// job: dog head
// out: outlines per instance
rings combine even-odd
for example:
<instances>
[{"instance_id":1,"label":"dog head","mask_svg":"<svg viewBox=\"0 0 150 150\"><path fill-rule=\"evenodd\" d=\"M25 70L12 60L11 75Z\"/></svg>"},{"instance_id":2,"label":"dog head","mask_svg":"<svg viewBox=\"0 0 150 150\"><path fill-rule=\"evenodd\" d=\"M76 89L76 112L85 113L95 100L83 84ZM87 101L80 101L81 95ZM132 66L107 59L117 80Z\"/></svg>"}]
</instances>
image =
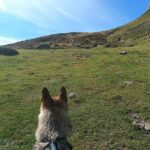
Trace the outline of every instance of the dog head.
<instances>
[{"instance_id":1,"label":"dog head","mask_svg":"<svg viewBox=\"0 0 150 150\"><path fill-rule=\"evenodd\" d=\"M67 96L67 92L65 87L63 87L61 88L58 96L54 96L52 97L49 92L47 88L45 86L42 91L41 104L41 108L48 109L55 112L56 110L56 112L61 111L66 111L67 113L68 109L68 105L67 103L68 101Z\"/></svg>"},{"instance_id":2,"label":"dog head","mask_svg":"<svg viewBox=\"0 0 150 150\"><path fill-rule=\"evenodd\" d=\"M39 122L37 132L38 141L42 141L44 139L54 139L58 137L66 137L70 135L71 131L71 126L68 115L68 105L67 92L65 87L63 87L61 88L59 93L58 96L54 96L52 97L46 87L44 87L42 91L41 104L39 118L38 116Z\"/></svg>"},{"instance_id":3,"label":"dog head","mask_svg":"<svg viewBox=\"0 0 150 150\"><path fill-rule=\"evenodd\" d=\"M44 144L48 143L47 141L59 139L57 138L67 138L71 133L71 126L68 115L68 105L67 92L65 87L63 87L61 88L59 93L58 96L51 96L47 88L45 86L42 90L41 102L40 113L38 117L38 126L35 134L37 143L36 142L35 148L36 150L40 150L38 148L42 149L43 150L46 145ZM59 144L57 145L60 145L60 141ZM65 145L66 147L66 144Z\"/></svg>"}]
</instances>

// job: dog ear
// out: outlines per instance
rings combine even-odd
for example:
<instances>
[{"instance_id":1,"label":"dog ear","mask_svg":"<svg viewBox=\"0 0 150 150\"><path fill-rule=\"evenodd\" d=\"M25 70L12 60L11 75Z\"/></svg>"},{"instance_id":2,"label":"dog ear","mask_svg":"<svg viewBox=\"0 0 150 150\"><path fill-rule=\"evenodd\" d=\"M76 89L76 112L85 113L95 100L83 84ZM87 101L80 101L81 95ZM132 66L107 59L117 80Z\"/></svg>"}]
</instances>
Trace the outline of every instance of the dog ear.
<instances>
[{"instance_id":1,"label":"dog ear","mask_svg":"<svg viewBox=\"0 0 150 150\"><path fill-rule=\"evenodd\" d=\"M41 100L43 104L43 107L49 108L48 107L52 106L53 101L51 97L47 88L45 86L42 90L42 96Z\"/></svg>"},{"instance_id":2,"label":"dog ear","mask_svg":"<svg viewBox=\"0 0 150 150\"><path fill-rule=\"evenodd\" d=\"M61 101L66 102L68 101L66 88L64 87L63 86L60 90L60 94L59 97Z\"/></svg>"},{"instance_id":3,"label":"dog ear","mask_svg":"<svg viewBox=\"0 0 150 150\"><path fill-rule=\"evenodd\" d=\"M42 98L45 99L50 98L50 95L48 90L45 86L42 90Z\"/></svg>"}]
</instances>

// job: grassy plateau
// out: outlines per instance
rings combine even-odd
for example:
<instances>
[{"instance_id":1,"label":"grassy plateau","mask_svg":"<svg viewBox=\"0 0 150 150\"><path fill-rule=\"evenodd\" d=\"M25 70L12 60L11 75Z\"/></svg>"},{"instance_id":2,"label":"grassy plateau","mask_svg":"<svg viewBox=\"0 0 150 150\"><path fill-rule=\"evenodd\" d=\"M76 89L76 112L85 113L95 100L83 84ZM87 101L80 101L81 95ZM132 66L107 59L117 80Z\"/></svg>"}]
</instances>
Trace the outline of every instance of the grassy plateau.
<instances>
[{"instance_id":1,"label":"grassy plateau","mask_svg":"<svg viewBox=\"0 0 150 150\"><path fill-rule=\"evenodd\" d=\"M99 47L87 50L81 49L47 50L18 50L21 55L13 56L0 56L0 150L10 150L11 148L15 150L31 150L33 145L35 142L35 136L34 136L37 125L37 118L39 111L41 90L45 85L50 91L51 95L57 95L61 86L66 86L68 93L75 92L79 95L74 99L69 99L69 114L73 127L73 131L72 135L69 139L75 150L150 150L150 134L137 129L133 126L128 114L129 111L134 111L138 113L147 120L150 120L150 44L146 44L144 45L125 48L105 48ZM124 50L127 51L128 55L120 55L119 53ZM131 84L127 84L129 81ZM16 144L18 140L18 145Z\"/></svg>"}]
</instances>

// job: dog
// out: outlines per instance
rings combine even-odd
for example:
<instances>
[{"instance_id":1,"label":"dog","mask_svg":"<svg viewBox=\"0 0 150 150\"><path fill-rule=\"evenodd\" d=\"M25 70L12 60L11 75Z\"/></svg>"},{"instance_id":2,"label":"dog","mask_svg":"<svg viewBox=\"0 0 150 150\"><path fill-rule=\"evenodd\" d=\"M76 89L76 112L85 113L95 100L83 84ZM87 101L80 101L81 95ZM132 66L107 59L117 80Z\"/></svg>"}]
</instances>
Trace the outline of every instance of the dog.
<instances>
[{"instance_id":1,"label":"dog","mask_svg":"<svg viewBox=\"0 0 150 150\"><path fill-rule=\"evenodd\" d=\"M71 133L71 126L68 115L68 105L67 92L65 87L62 87L58 96L52 97L46 87L44 87L42 91L41 104L40 109L40 113L38 117L38 127L37 127L35 135L36 139L36 143L33 147L33 150L71 150L72 148L72 146L68 143L67 138Z\"/></svg>"}]
</instances>

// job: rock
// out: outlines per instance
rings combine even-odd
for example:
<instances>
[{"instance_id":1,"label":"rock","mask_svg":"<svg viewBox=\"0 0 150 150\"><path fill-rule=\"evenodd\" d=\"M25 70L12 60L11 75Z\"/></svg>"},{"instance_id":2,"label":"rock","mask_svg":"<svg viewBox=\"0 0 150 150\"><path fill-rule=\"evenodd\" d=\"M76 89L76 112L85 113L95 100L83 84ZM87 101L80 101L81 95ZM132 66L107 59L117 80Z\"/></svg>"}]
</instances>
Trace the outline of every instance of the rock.
<instances>
[{"instance_id":1,"label":"rock","mask_svg":"<svg viewBox=\"0 0 150 150\"><path fill-rule=\"evenodd\" d=\"M147 132L150 131L150 122L145 120L145 119L140 117L140 115L136 112L130 111L128 114L130 118L133 122L132 124L137 128L143 130Z\"/></svg>"},{"instance_id":2,"label":"rock","mask_svg":"<svg viewBox=\"0 0 150 150\"><path fill-rule=\"evenodd\" d=\"M144 128L146 131L150 131L150 123L149 122L145 122L145 124Z\"/></svg>"},{"instance_id":3,"label":"rock","mask_svg":"<svg viewBox=\"0 0 150 150\"><path fill-rule=\"evenodd\" d=\"M129 114L128 112L129 117L134 120L141 118L140 117L138 113L134 112L130 112Z\"/></svg>"},{"instance_id":4,"label":"rock","mask_svg":"<svg viewBox=\"0 0 150 150\"><path fill-rule=\"evenodd\" d=\"M77 97L77 93L73 92L72 92L67 96L72 99L73 99Z\"/></svg>"},{"instance_id":5,"label":"rock","mask_svg":"<svg viewBox=\"0 0 150 150\"><path fill-rule=\"evenodd\" d=\"M120 55L126 55L128 53L126 51L122 51L121 50Z\"/></svg>"},{"instance_id":6,"label":"rock","mask_svg":"<svg viewBox=\"0 0 150 150\"><path fill-rule=\"evenodd\" d=\"M5 47L1 46L3 47L0 47L0 55L11 56L19 55L19 52L17 50Z\"/></svg>"},{"instance_id":7,"label":"rock","mask_svg":"<svg viewBox=\"0 0 150 150\"><path fill-rule=\"evenodd\" d=\"M132 124L140 129L143 129L144 127L144 121L140 120L136 120L135 122L134 120Z\"/></svg>"},{"instance_id":8,"label":"rock","mask_svg":"<svg viewBox=\"0 0 150 150\"><path fill-rule=\"evenodd\" d=\"M124 82L126 86L129 86L133 84L133 82L131 81L126 81Z\"/></svg>"},{"instance_id":9,"label":"rock","mask_svg":"<svg viewBox=\"0 0 150 150\"><path fill-rule=\"evenodd\" d=\"M150 131L150 123L144 120L136 120L138 121L134 121L133 124L135 126L142 130L149 131Z\"/></svg>"}]
</instances>

